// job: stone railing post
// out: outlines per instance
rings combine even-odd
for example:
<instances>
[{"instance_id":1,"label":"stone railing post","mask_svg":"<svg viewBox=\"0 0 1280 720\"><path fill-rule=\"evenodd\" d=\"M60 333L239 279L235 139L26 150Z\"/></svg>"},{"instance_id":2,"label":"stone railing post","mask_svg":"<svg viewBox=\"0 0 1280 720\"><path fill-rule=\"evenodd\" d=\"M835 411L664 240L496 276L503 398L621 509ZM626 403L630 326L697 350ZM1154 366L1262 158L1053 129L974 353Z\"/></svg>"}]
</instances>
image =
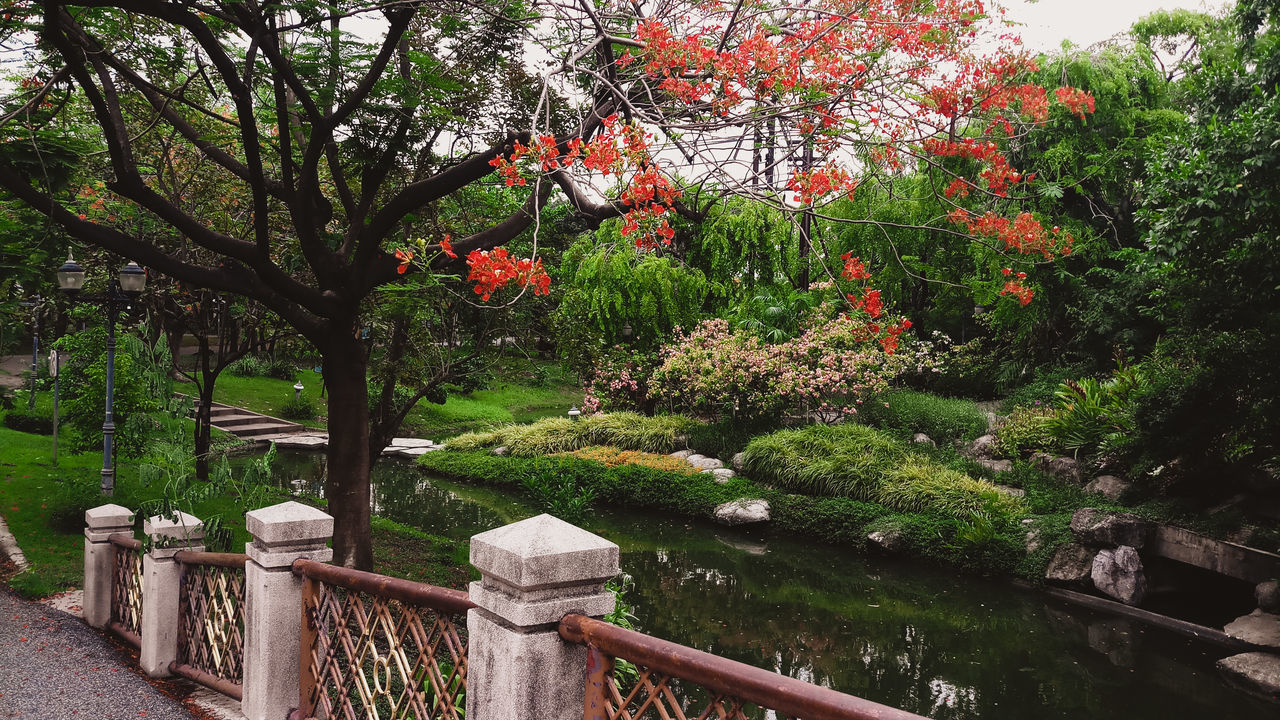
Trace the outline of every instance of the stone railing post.
<instances>
[{"instance_id":1,"label":"stone railing post","mask_svg":"<svg viewBox=\"0 0 1280 720\"><path fill-rule=\"evenodd\" d=\"M177 552L185 550L203 551L204 523L196 517L180 511L174 516L157 515L144 520L143 531L151 541L151 548L143 557L140 666L151 677L168 676L170 663L177 659L178 628L180 621L180 590L181 566L173 559Z\"/></svg>"},{"instance_id":2,"label":"stone railing post","mask_svg":"<svg viewBox=\"0 0 1280 720\"><path fill-rule=\"evenodd\" d=\"M246 513L246 525L254 540L247 545L245 616L245 647L242 713L249 720L281 720L299 705L301 610L303 579L292 573L292 562L302 558L323 562L332 560L332 550L326 546L333 534L334 519L319 509L291 501Z\"/></svg>"},{"instance_id":3,"label":"stone railing post","mask_svg":"<svg viewBox=\"0 0 1280 720\"><path fill-rule=\"evenodd\" d=\"M85 511L84 580L83 616L88 624L96 628L106 627L110 620L115 548L108 540L111 535L119 533L132 533L133 513L127 508L114 504L106 504Z\"/></svg>"},{"instance_id":4,"label":"stone railing post","mask_svg":"<svg viewBox=\"0 0 1280 720\"><path fill-rule=\"evenodd\" d=\"M586 649L563 641L556 631L561 618L570 612L599 618L615 609L615 596L603 586L619 572L619 546L552 516L544 514L471 537L470 562L482 573L482 580L470 585L470 598L478 607L468 611L467 624L469 636L466 720L581 720L584 708Z\"/></svg>"}]
</instances>

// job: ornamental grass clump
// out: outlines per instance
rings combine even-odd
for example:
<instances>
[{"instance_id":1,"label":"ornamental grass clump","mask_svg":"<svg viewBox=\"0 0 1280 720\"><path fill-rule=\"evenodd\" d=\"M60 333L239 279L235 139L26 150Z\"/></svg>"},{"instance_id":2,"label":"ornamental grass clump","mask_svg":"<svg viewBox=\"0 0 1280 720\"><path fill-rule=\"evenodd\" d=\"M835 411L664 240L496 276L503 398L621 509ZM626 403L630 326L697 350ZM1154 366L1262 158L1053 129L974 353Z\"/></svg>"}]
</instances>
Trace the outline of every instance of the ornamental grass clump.
<instances>
[{"instance_id":1,"label":"ornamental grass clump","mask_svg":"<svg viewBox=\"0 0 1280 720\"><path fill-rule=\"evenodd\" d=\"M924 433L937 442L942 443L958 440L971 440L987 430L986 418L973 401L949 398L908 390L900 390L880 396L876 402L867 403L859 416L861 420L874 426L909 433Z\"/></svg>"},{"instance_id":2,"label":"ornamental grass clump","mask_svg":"<svg viewBox=\"0 0 1280 720\"><path fill-rule=\"evenodd\" d=\"M809 495L841 497L878 503L896 511L935 513L962 519L992 516L1009 517L1020 509L1019 502L998 492L994 486L916 455L905 446L884 433L862 425L847 423L833 426L810 426L802 429L782 431L753 439L744 452L744 473L753 479L772 484L783 490Z\"/></svg>"},{"instance_id":3,"label":"ornamental grass clump","mask_svg":"<svg viewBox=\"0 0 1280 720\"><path fill-rule=\"evenodd\" d=\"M646 417L635 413L613 413L606 415L583 416L577 421L559 417L546 418L530 424L506 425L487 432L468 433L447 441L444 446L450 450L473 451L504 446L511 456L530 457L571 452L590 446L609 445L625 450L659 453L669 453L698 423L688 418L677 416Z\"/></svg>"},{"instance_id":4,"label":"ornamental grass clump","mask_svg":"<svg viewBox=\"0 0 1280 720\"><path fill-rule=\"evenodd\" d=\"M618 467L626 465L638 465L668 472L691 475L698 471L686 462L668 455L640 451L622 450L616 447L604 446L592 446L568 453L558 454L552 457L571 457L600 463L612 467Z\"/></svg>"}]
</instances>

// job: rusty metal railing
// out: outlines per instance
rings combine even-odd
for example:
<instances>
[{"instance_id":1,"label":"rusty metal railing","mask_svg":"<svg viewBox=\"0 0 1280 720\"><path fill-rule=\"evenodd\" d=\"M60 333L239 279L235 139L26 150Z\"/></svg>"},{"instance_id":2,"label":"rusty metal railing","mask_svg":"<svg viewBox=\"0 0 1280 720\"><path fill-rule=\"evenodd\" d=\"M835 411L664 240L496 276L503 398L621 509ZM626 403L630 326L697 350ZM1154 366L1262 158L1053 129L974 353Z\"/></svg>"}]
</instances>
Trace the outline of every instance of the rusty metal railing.
<instances>
[{"instance_id":1,"label":"rusty metal railing","mask_svg":"<svg viewBox=\"0 0 1280 720\"><path fill-rule=\"evenodd\" d=\"M473 607L466 593L307 560L297 560L292 570L304 578L300 703L294 719L317 717L348 720L413 718L417 720L464 720L468 648L464 623L456 617Z\"/></svg>"},{"instance_id":2,"label":"rusty metal railing","mask_svg":"<svg viewBox=\"0 0 1280 720\"><path fill-rule=\"evenodd\" d=\"M585 714L584 720L668 720L674 718L714 718L742 720L770 717L810 720L924 720L920 716L619 627L573 613L562 618L558 633L567 641L584 645L588 648ZM635 665L635 679L620 683L615 676L615 663L623 659Z\"/></svg>"},{"instance_id":3,"label":"rusty metal railing","mask_svg":"<svg viewBox=\"0 0 1280 720\"><path fill-rule=\"evenodd\" d=\"M181 551L173 557L181 566L177 660L170 664L170 671L204 685L238 700L242 699L245 625L245 566L248 556L241 553L220 553Z\"/></svg>"},{"instance_id":4,"label":"rusty metal railing","mask_svg":"<svg viewBox=\"0 0 1280 720\"><path fill-rule=\"evenodd\" d=\"M114 549L109 627L125 640L137 648L141 646L141 626L143 590L142 577L142 543L128 534L115 534L108 538Z\"/></svg>"}]
</instances>

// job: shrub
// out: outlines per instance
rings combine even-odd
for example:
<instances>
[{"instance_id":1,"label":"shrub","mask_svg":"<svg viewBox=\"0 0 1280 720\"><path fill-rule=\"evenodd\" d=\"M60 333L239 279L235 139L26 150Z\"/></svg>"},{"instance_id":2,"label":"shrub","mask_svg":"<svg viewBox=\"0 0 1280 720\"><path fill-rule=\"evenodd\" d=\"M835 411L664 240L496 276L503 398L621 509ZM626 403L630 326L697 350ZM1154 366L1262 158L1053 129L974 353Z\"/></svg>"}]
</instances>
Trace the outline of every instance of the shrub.
<instances>
[{"instance_id":1,"label":"shrub","mask_svg":"<svg viewBox=\"0 0 1280 720\"><path fill-rule=\"evenodd\" d=\"M996 432L996 452L1004 457L1015 458L1021 457L1026 453L1040 451L1056 453L1062 449L1057 439L1050 431L1050 425L1056 413L1051 407L1039 406L1015 408L1006 421Z\"/></svg>"},{"instance_id":2,"label":"shrub","mask_svg":"<svg viewBox=\"0 0 1280 720\"><path fill-rule=\"evenodd\" d=\"M115 448L122 457L138 457L147 438L145 432L125 432L124 429L144 429L149 425L134 417L161 409L172 395L172 383L168 376L170 365L167 344L163 337L151 345L137 336L146 334L145 328L136 333L117 330L118 347L115 356L113 395L113 417L119 431L115 434ZM57 341L57 347L67 353L68 361L61 369L61 413L69 430L73 450L88 450L101 445L106 386L106 327L94 327L85 331L66 335Z\"/></svg>"},{"instance_id":3,"label":"shrub","mask_svg":"<svg viewBox=\"0 0 1280 720\"><path fill-rule=\"evenodd\" d=\"M250 355L246 355L228 365L225 372L235 376L244 377L268 377L283 380L294 381L297 376L298 369L293 363L283 360L264 358Z\"/></svg>"},{"instance_id":4,"label":"shrub","mask_svg":"<svg viewBox=\"0 0 1280 720\"><path fill-rule=\"evenodd\" d=\"M27 402L24 396L19 396L12 408L5 411L4 424L8 428L22 432L45 435L51 435L53 431L52 411L39 401L34 410L29 410Z\"/></svg>"},{"instance_id":5,"label":"shrub","mask_svg":"<svg viewBox=\"0 0 1280 720\"><path fill-rule=\"evenodd\" d=\"M309 421L314 420L318 413L315 403L309 398L304 395L296 399L290 398L281 405L279 412L282 419L301 421Z\"/></svg>"},{"instance_id":6,"label":"shrub","mask_svg":"<svg viewBox=\"0 0 1280 720\"><path fill-rule=\"evenodd\" d=\"M662 454L623 450L608 446L592 446L568 453L559 454L552 457L568 456L600 463L610 467L616 467L624 465L638 465L666 471L684 474L692 474L697 471L685 461Z\"/></svg>"},{"instance_id":7,"label":"shrub","mask_svg":"<svg viewBox=\"0 0 1280 720\"><path fill-rule=\"evenodd\" d=\"M1069 451L1105 452L1113 445L1125 443L1135 430L1133 414L1135 397L1146 381L1143 365L1122 365L1106 380L1086 378L1077 382L1068 380L1061 385L1057 392L1057 411L1048 423L1049 432Z\"/></svg>"},{"instance_id":8,"label":"shrub","mask_svg":"<svg viewBox=\"0 0 1280 720\"><path fill-rule=\"evenodd\" d=\"M910 433L922 432L940 444L956 440L970 440L986 432L987 424L985 416L972 401L947 398L920 392L903 390L882 395L873 402L865 404L859 414L860 420L879 427Z\"/></svg>"},{"instance_id":9,"label":"shrub","mask_svg":"<svg viewBox=\"0 0 1280 720\"><path fill-rule=\"evenodd\" d=\"M562 417L545 418L534 423L506 425L491 431L465 434L445 442L449 450L469 451L504 446L512 456L531 457L570 452L594 445L607 445L623 449L655 453L670 453L690 431L697 426L697 422L681 416L663 416L647 417L633 413L622 412L603 415L584 416L575 421Z\"/></svg>"},{"instance_id":10,"label":"shrub","mask_svg":"<svg viewBox=\"0 0 1280 720\"><path fill-rule=\"evenodd\" d=\"M969 520L981 516L1009 517L1022 509L1019 502L998 492L994 486L916 455L885 434L861 425L844 424L836 426L813 426L799 430L782 431L753 440L745 450L744 470L751 477L768 482L780 488L811 495L826 495L875 502L897 511L928 512Z\"/></svg>"}]
</instances>

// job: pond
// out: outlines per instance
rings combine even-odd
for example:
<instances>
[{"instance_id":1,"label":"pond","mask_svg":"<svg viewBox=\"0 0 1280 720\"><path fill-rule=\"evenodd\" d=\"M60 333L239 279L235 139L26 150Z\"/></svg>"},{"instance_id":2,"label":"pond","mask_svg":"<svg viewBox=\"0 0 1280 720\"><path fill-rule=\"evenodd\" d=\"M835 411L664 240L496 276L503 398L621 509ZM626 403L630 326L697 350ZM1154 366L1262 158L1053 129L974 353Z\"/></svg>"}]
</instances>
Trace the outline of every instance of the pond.
<instances>
[{"instance_id":1,"label":"pond","mask_svg":"<svg viewBox=\"0 0 1280 720\"><path fill-rule=\"evenodd\" d=\"M1221 651L1144 625L1063 605L1034 592L1016 589L1006 581L952 575L944 570L858 554L807 540L731 530L710 524L639 512L602 511L582 525L620 545L622 570L633 580L626 596L642 632L938 719L1085 718L1096 720L1275 718L1277 709L1227 687L1213 666ZM537 514L517 496L429 477L408 464L384 460L374 472L374 513L463 541L472 534ZM280 453L276 480L299 491L319 494L324 458L313 455Z\"/></svg>"}]
</instances>

